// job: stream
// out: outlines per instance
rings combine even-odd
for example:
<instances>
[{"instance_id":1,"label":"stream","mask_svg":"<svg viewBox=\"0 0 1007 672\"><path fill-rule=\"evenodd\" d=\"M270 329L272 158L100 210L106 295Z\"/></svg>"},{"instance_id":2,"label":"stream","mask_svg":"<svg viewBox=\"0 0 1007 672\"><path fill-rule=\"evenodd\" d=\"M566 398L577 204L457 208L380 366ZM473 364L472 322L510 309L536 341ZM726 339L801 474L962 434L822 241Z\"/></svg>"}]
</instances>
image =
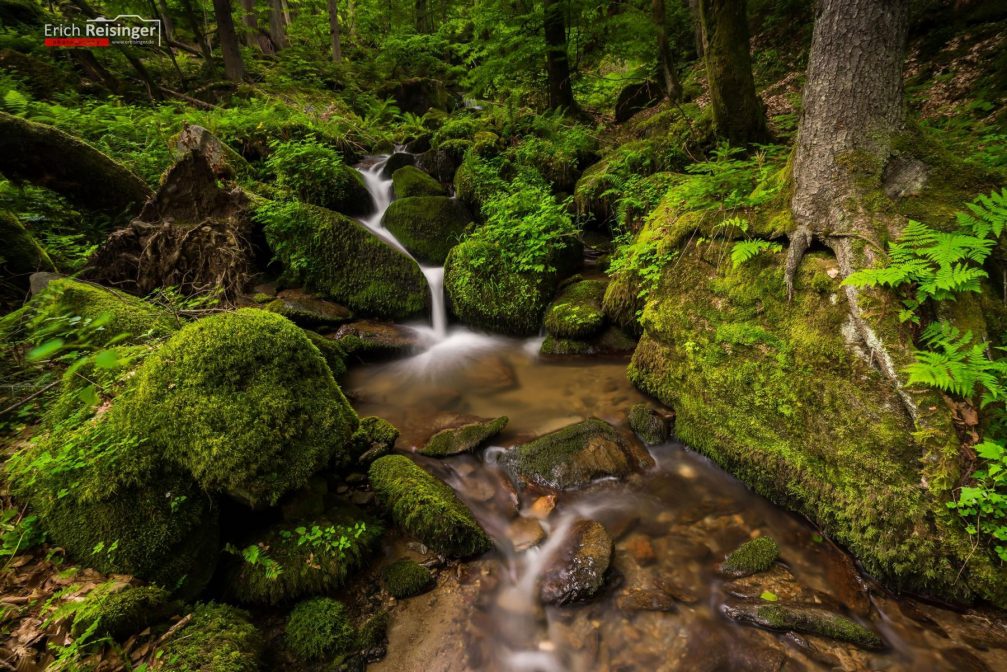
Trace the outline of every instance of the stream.
<instances>
[{"instance_id":1,"label":"stream","mask_svg":"<svg viewBox=\"0 0 1007 672\"><path fill-rule=\"evenodd\" d=\"M1000 615L980 610L956 611L913 598L896 596L860 572L845 552L820 535L812 525L759 496L705 458L674 441L649 448L657 466L622 480L607 479L551 499L546 491L516 491L496 461L502 452L528 439L590 417L605 419L634 440L625 420L630 406L646 399L627 381L625 359L552 360L539 357L540 338L520 340L482 334L448 324L443 293L443 268L421 268L431 287L432 323L413 327L423 336L423 350L407 359L359 366L349 372L344 387L359 414L382 416L401 430L397 450L414 451L436 430L465 418L509 416L509 425L484 451L443 459L412 457L457 490L495 541L496 549L480 559L441 571L434 591L399 603L394 612L387 655L372 670L571 672L602 670L1007 670L1007 629ZM601 521L616 544L605 587L592 601L565 607L543 606L538 597L538 579L576 518ZM887 644L881 651L868 651L820 637L772 632L732 622L720 610L726 599L765 594L815 604L846 615L876 630ZM756 535L771 535L780 545L781 560L772 571L729 583L717 573L717 564L734 548ZM385 156L361 170L378 208L363 224L408 254L380 222L393 196L390 182L380 176ZM424 560L434 557L413 541L385 548L387 560L406 554ZM546 534L539 545L522 550L518 533L536 520ZM633 603L644 595L649 606Z\"/></svg>"}]
</instances>

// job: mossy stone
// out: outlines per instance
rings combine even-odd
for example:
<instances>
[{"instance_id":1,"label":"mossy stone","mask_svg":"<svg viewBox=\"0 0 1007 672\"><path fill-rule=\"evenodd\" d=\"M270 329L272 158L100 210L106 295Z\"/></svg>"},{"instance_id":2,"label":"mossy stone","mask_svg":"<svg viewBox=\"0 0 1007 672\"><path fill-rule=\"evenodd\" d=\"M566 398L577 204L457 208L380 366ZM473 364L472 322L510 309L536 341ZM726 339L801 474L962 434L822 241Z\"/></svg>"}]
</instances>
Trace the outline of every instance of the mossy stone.
<instances>
[{"instance_id":1,"label":"mossy stone","mask_svg":"<svg viewBox=\"0 0 1007 672\"><path fill-rule=\"evenodd\" d=\"M247 612L225 604L207 603L198 605L191 611L191 619L158 648L157 658L160 664L157 669L166 672L259 672L264 639L251 621Z\"/></svg>"},{"instance_id":2,"label":"mossy stone","mask_svg":"<svg viewBox=\"0 0 1007 672\"><path fill-rule=\"evenodd\" d=\"M286 625L286 642L291 651L301 660L310 662L324 659L353 650L357 644L357 634L345 605L341 602L330 598L321 597L304 601L295 606L288 618Z\"/></svg>"},{"instance_id":3,"label":"mossy stone","mask_svg":"<svg viewBox=\"0 0 1007 672\"><path fill-rule=\"evenodd\" d=\"M459 427L444 429L434 434L418 452L427 456L440 457L454 455L464 452L471 451L498 434L507 426L508 419L505 415L495 419L483 422L468 423Z\"/></svg>"},{"instance_id":4,"label":"mossy stone","mask_svg":"<svg viewBox=\"0 0 1007 672\"><path fill-rule=\"evenodd\" d=\"M389 594L398 599L405 599L419 594L426 591L434 585L435 581L433 574L425 567L412 560L403 559L394 562L382 569L382 581Z\"/></svg>"},{"instance_id":5,"label":"mossy stone","mask_svg":"<svg viewBox=\"0 0 1007 672\"><path fill-rule=\"evenodd\" d=\"M136 389L117 404L135 433L163 449L167 458L190 472L205 490L229 493L252 504L263 502L275 504L283 494L304 484L320 468L350 459L346 447L359 422L319 352L302 330L278 315L251 308L210 316L186 326L143 362L137 373Z\"/></svg>"},{"instance_id":6,"label":"mossy stone","mask_svg":"<svg viewBox=\"0 0 1007 672\"><path fill-rule=\"evenodd\" d=\"M415 196L406 198L399 198L392 202L385 214L382 223L418 261L430 265L442 265L452 247L459 242L471 221L471 216L467 208L461 201L444 196Z\"/></svg>"},{"instance_id":7,"label":"mossy stone","mask_svg":"<svg viewBox=\"0 0 1007 672\"><path fill-rule=\"evenodd\" d=\"M159 586L128 586L115 581L110 581L98 586L88 593L81 602L72 604L73 618L71 633L77 638L93 626L92 638L109 637L117 641L121 641L168 616L172 609L169 592Z\"/></svg>"},{"instance_id":8,"label":"mossy stone","mask_svg":"<svg viewBox=\"0 0 1007 672\"><path fill-rule=\"evenodd\" d=\"M764 536L746 542L729 554L719 568L722 574L735 578L739 578L766 571L772 567L779 555L779 548L777 542L772 538Z\"/></svg>"},{"instance_id":9,"label":"mossy stone","mask_svg":"<svg viewBox=\"0 0 1007 672\"><path fill-rule=\"evenodd\" d=\"M360 424L352 438L352 450L358 463L368 465L376 459L390 453L393 449L396 441L400 433L398 429L384 419L373 416L361 418Z\"/></svg>"},{"instance_id":10,"label":"mossy stone","mask_svg":"<svg viewBox=\"0 0 1007 672\"><path fill-rule=\"evenodd\" d=\"M337 341L322 335L317 332L311 330L305 329L305 334L313 344L319 351L327 364L334 378L338 379L346 373L347 369L346 358L347 360L347 354Z\"/></svg>"},{"instance_id":11,"label":"mossy stone","mask_svg":"<svg viewBox=\"0 0 1007 672\"><path fill-rule=\"evenodd\" d=\"M0 240L4 240L4 248L0 253L0 268L20 287L28 287L28 276L32 273L40 271L56 271L55 266L47 254L13 213L0 210Z\"/></svg>"},{"instance_id":12,"label":"mossy stone","mask_svg":"<svg viewBox=\"0 0 1007 672\"><path fill-rule=\"evenodd\" d=\"M443 186L432 177L415 166L404 166L394 171L392 176L395 198L400 199L419 196L446 196L446 191Z\"/></svg>"},{"instance_id":13,"label":"mossy stone","mask_svg":"<svg viewBox=\"0 0 1007 672\"><path fill-rule=\"evenodd\" d=\"M263 219L266 238L275 256L284 266L284 277L288 282L322 294L347 306L355 312L397 320L406 319L423 313L426 309L428 290L426 280L413 260L370 232L361 224L341 214L305 204L291 203L264 212L273 213Z\"/></svg>"},{"instance_id":14,"label":"mossy stone","mask_svg":"<svg viewBox=\"0 0 1007 672\"><path fill-rule=\"evenodd\" d=\"M562 289L559 295L550 305L545 315L545 328L550 335L560 339L587 339L599 333L606 325L606 318L602 308L602 302L608 282L604 280L584 280L567 285Z\"/></svg>"},{"instance_id":15,"label":"mossy stone","mask_svg":"<svg viewBox=\"0 0 1007 672\"><path fill-rule=\"evenodd\" d=\"M402 455L389 455L376 460L370 467L369 474L372 486L398 526L438 552L453 557L468 557L481 554L492 548L492 542L467 506L462 502L451 488Z\"/></svg>"},{"instance_id":16,"label":"mossy stone","mask_svg":"<svg viewBox=\"0 0 1007 672\"><path fill-rule=\"evenodd\" d=\"M262 309L284 316L299 326L306 328L335 327L352 319L353 315L351 311L338 304L308 296L282 296L267 303Z\"/></svg>"},{"instance_id":17,"label":"mossy stone","mask_svg":"<svg viewBox=\"0 0 1007 672\"><path fill-rule=\"evenodd\" d=\"M656 445L662 443L668 439L670 434L668 419L649 405L645 403L639 403L632 406L629 413L629 423L634 432L648 445Z\"/></svg>"},{"instance_id":18,"label":"mossy stone","mask_svg":"<svg viewBox=\"0 0 1007 672\"><path fill-rule=\"evenodd\" d=\"M884 642L876 632L846 617L818 607L780 603L727 603L722 608L725 614L734 620L774 630L796 632L815 635L850 643L865 649L874 650L883 648Z\"/></svg>"}]
</instances>

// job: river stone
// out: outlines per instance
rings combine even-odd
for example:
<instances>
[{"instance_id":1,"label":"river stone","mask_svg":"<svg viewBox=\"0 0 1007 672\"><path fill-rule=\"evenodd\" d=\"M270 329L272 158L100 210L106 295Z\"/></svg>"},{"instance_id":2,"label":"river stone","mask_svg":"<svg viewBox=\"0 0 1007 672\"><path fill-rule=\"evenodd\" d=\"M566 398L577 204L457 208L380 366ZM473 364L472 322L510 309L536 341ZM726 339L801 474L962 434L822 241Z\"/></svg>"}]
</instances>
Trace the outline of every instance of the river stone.
<instances>
[{"instance_id":1,"label":"river stone","mask_svg":"<svg viewBox=\"0 0 1007 672\"><path fill-rule=\"evenodd\" d=\"M542 575L540 594L543 603L553 605L563 605L585 600L595 595L602 586L611 561L613 542L602 524L591 520L581 519L572 523L560 548L548 561Z\"/></svg>"},{"instance_id":2,"label":"river stone","mask_svg":"<svg viewBox=\"0 0 1007 672\"><path fill-rule=\"evenodd\" d=\"M424 455L435 457L441 457L455 455L473 450L501 432L509 421L506 415L495 419L481 422L468 423L454 428L444 429L434 434L418 452Z\"/></svg>"},{"instance_id":3,"label":"river stone","mask_svg":"<svg viewBox=\"0 0 1007 672\"><path fill-rule=\"evenodd\" d=\"M720 566L720 573L729 577L739 578L766 571L772 567L779 555L779 547L775 540L769 537L758 537L743 544L729 554Z\"/></svg>"},{"instance_id":4,"label":"river stone","mask_svg":"<svg viewBox=\"0 0 1007 672\"><path fill-rule=\"evenodd\" d=\"M840 614L815 606L778 602L750 602L730 601L721 605L721 612L730 619L739 623L752 625L778 631L791 631L820 636L849 643L865 649L879 649L884 647L883 640L876 632Z\"/></svg>"},{"instance_id":5,"label":"river stone","mask_svg":"<svg viewBox=\"0 0 1007 672\"><path fill-rule=\"evenodd\" d=\"M521 552L538 545L546 538L546 533L541 524L536 518L530 518L518 517L508 525L507 536L516 552Z\"/></svg>"},{"instance_id":6,"label":"river stone","mask_svg":"<svg viewBox=\"0 0 1007 672\"><path fill-rule=\"evenodd\" d=\"M639 403L632 406L629 413L629 425L642 441L648 445L656 445L667 441L670 435L670 427L673 414L662 412L645 403Z\"/></svg>"},{"instance_id":7,"label":"river stone","mask_svg":"<svg viewBox=\"0 0 1007 672\"><path fill-rule=\"evenodd\" d=\"M385 179L391 179L394 173L399 169L405 166L409 166L414 165L415 157L411 154L403 152L396 152L390 155L382 169L381 177Z\"/></svg>"},{"instance_id":8,"label":"river stone","mask_svg":"<svg viewBox=\"0 0 1007 672\"><path fill-rule=\"evenodd\" d=\"M618 608L623 611L652 611L669 612L675 610L676 600L672 595L658 587L653 588L636 588L624 590L617 598L616 603Z\"/></svg>"},{"instance_id":9,"label":"river stone","mask_svg":"<svg viewBox=\"0 0 1007 672\"><path fill-rule=\"evenodd\" d=\"M592 418L555 431L519 446L501 457L501 463L524 481L546 487L564 490L583 486L598 478L623 477L637 470L653 466L653 458L645 451L621 436L613 426L601 419Z\"/></svg>"},{"instance_id":10,"label":"river stone","mask_svg":"<svg viewBox=\"0 0 1007 672\"><path fill-rule=\"evenodd\" d=\"M318 298L300 290L293 289L280 292L276 298L265 305L264 309L281 315L289 319L299 326L306 328L333 327L351 320L353 315L349 309L337 303Z\"/></svg>"},{"instance_id":11,"label":"river stone","mask_svg":"<svg viewBox=\"0 0 1007 672\"><path fill-rule=\"evenodd\" d=\"M540 351L542 355L554 357L567 356L623 356L632 354L638 342L618 327L610 325L597 336L587 339L559 338L549 334L544 340Z\"/></svg>"},{"instance_id":12,"label":"river stone","mask_svg":"<svg viewBox=\"0 0 1007 672\"><path fill-rule=\"evenodd\" d=\"M332 338L342 346L347 355L353 355L361 359L375 359L406 354L414 349L418 343L418 335L412 329L392 323L367 320L362 320L342 325Z\"/></svg>"}]
</instances>

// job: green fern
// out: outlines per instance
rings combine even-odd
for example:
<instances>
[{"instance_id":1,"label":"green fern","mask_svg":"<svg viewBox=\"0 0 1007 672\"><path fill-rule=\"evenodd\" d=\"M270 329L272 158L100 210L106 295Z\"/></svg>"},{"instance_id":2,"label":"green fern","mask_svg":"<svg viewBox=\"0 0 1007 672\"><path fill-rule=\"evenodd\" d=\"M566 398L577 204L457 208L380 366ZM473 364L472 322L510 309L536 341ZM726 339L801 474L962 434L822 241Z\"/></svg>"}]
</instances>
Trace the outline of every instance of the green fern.
<instances>
[{"instance_id":1,"label":"green fern","mask_svg":"<svg viewBox=\"0 0 1007 672\"><path fill-rule=\"evenodd\" d=\"M736 242L732 248L731 253L731 257L734 269L762 253L777 253L782 251L782 245L774 242L757 239Z\"/></svg>"},{"instance_id":2,"label":"green fern","mask_svg":"<svg viewBox=\"0 0 1007 672\"><path fill-rule=\"evenodd\" d=\"M946 321L930 324L922 333L921 340L931 349L918 351L915 356L915 362L905 368L909 384L923 384L967 399L979 394L981 407L1007 398L1007 360L994 360L989 357L987 344L976 340L971 332L967 331L963 333Z\"/></svg>"},{"instance_id":3,"label":"green fern","mask_svg":"<svg viewBox=\"0 0 1007 672\"><path fill-rule=\"evenodd\" d=\"M973 202L966 205L971 213L961 212L956 213L957 220L961 228L969 230L977 237L989 237L998 238L1007 226L1007 187L999 193L993 192L989 195L981 195Z\"/></svg>"}]
</instances>

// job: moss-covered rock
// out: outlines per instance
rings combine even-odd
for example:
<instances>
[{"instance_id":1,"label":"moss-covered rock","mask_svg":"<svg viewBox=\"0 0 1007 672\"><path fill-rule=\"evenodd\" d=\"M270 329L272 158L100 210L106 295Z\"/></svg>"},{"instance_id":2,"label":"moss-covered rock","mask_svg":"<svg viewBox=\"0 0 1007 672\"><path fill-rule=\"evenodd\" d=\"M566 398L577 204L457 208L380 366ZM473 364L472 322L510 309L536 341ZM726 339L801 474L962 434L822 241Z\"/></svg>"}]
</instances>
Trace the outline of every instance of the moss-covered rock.
<instances>
[{"instance_id":1,"label":"moss-covered rock","mask_svg":"<svg viewBox=\"0 0 1007 672\"><path fill-rule=\"evenodd\" d=\"M134 432L165 451L166 458L189 471L205 490L227 492L250 503L275 502L286 492L305 483L309 477L324 466L350 459L345 449L359 421L334 380L324 359L302 330L278 315L251 308L211 316L186 326L143 363L138 371L135 390L117 404Z\"/></svg>"},{"instance_id":2,"label":"moss-covered rock","mask_svg":"<svg viewBox=\"0 0 1007 672\"><path fill-rule=\"evenodd\" d=\"M9 278L19 287L24 288L28 287L28 278L31 273L42 271L55 271L56 269L49 257L16 217L10 212L0 210L0 240L4 241L4 248L0 253L0 268L5 276Z\"/></svg>"},{"instance_id":3,"label":"moss-covered rock","mask_svg":"<svg viewBox=\"0 0 1007 672\"><path fill-rule=\"evenodd\" d=\"M77 638L93 627L91 634L92 639L107 637L120 641L167 617L173 609L168 591L156 586L131 586L115 581L108 581L91 590L82 600L59 608L56 613L57 618L65 611L72 611L71 633Z\"/></svg>"},{"instance_id":4,"label":"moss-covered rock","mask_svg":"<svg viewBox=\"0 0 1007 672\"><path fill-rule=\"evenodd\" d=\"M423 313L426 307L428 288L425 279L413 260L374 235L359 223L338 213L308 205L291 202L270 204L259 208L255 216L264 226L267 240L277 260L283 264L285 280L323 294L359 312L394 319L404 319Z\"/></svg>"},{"instance_id":5,"label":"moss-covered rock","mask_svg":"<svg viewBox=\"0 0 1007 672\"><path fill-rule=\"evenodd\" d=\"M380 653L383 658L383 651L387 644L387 633L390 622L390 614L386 611L381 611L365 621L361 626L358 635L359 649L370 657L372 653Z\"/></svg>"},{"instance_id":6,"label":"moss-covered rock","mask_svg":"<svg viewBox=\"0 0 1007 672\"><path fill-rule=\"evenodd\" d=\"M446 190L437 180L415 166L404 166L394 171L392 176L394 193L397 199L426 196L446 196Z\"/></svg>"},{"instance_id":7,"label":"moss-covered rock","mask_svg":"<svg viewBox=\"0 0 1007 672\"><path fill-rule=\"evenodd\" d=\"M498 434L506 427L508 420L506 415L492 420L481 422L468 423L458 427L448 428L435 433L418 452L426 456L441 457L471 451Z\"/></svg>"},{"instance_id":8,"label":"moss-covered rock","mask_svg":"<svg viewBox=\"0 0 1007 672\"><path fill-rule=\"evenodd\" d=\"M539 331L543 314L556 284L556 273L550 271L534 272L513 272L486 242L469 239L451 249L445 265L445 287L452 312L463 322L474 327L494 332L517 336L533 335Z\"/></svg>"},{"instance_id":9,"label":"moss-covered rock","mask_svg":"<svg viewBox=\"0 0 1007 672\"><path fill-rule=\"evenodd\" d=\"M468 210L461 201L444 196L417 196L399 199L392 202L385 214L382 223L422 264L442 265L451 249L462 237L471 220Z\"/></svg>"},{"instance_id":10,"label":"moss-covered rock","mask_svg":"<svg viewBox=\"0 0 1007 672\"><path fill-rule=\"evenodd\" d=\"M352 506L330 510L324 517L313 520L278 524L246 539L240 547L261 549L260 556L251 562L243 556L236 558L224 574L228 595L238 602L252 604L278 604L313 595L328 594L343 585L371 554L383 531L381 525Z\"/></svg>"},{"instance_id":11,"label":"moss-covered rock","mask_svg":"<svg viewBox=\"0 0 1007 672\"><path fill-rule=\"evenodd\" d=\"M772 567L779 555L779 547L774 539L763 536L746 542L729 554L720 566L721 573L730 577L739 578L766 571Z\"/></svg>"},{"instance_id":12,"label":"moss-covered rock","mask_svg":"<svg viewBox=\"0 0 1007 672\"><path fill-rule=\"evenodd\" d=\"M402 455L389 455L376 460L370 467L369 474L372 486L398 526L438 552L454 557L467 557L480 554L492 548L492 542L472 513L451 488Z\"/></svg>"},{"instance_id":13,"label":"moss-covered rock","mask_svg":"<svg viewBox=\"0 0 1007 672\"><path fill-rule=\"evenodd\" d=\"M544 324L548 333L556 338L567 339L586 339L599 333L605 326L606 318L602 308L602 302L608 282L604 280L582 280L567 285L553 301L546 312Z\"/></svg>"},{"instance_id":14,"label":"moss-covered rock","mask_svg":"<svg viewBox=\"0 0 1007 672\"><path fill-rule=\"evenodd\" d=\"M425 567L412 560L406 559L401 559L385 567L382 571L382 581L389 594L398 599L403 599L412 597L426 591L434 585L435 581L433 574Z\"/></svg>"},{"instance_id":15,"label":"moss-covered rock","mask_svg":"<svg viewBox=\"0 0 1007 672\"><path fill-rule=\"evenodd\" d=\"M475 152L471 151L465 154L464 158L454 174L454 186L456 197L468 206L473 213L478 216L481 212L482 206L494 195L504 188L506 183L501 179L498 167Z\"/></svg>"},{"instance_id":16,"label":"moss-covered rock","mask_svg":"<svg viewBox=\"0 0 1007 672\"><path fill-rule=\"evenodd\" d=\"M360 425L353 435L352 440L352 451L358 463L368 465L375 460L391 452L400 433L398 429L384 419L373 416L368 416L360 419Z\"/></svg>"},{"instance_id":17,"label":"moss-covered rock","mask_svg":"<svg viewBox=\"0 0 1007 672\"><path fill-rule=\"evenodd\" d=\"M846 617L818 607L780 603L758 603L732 602L722 605L721 610L732 620L774 630L799 632L844 641L866 649L881 649L885 643L876 632Z\"/></svg>"},{"instance_id":18,"label":"moss-covered rock","mask_svg":"<svg viewBox=\"0 0 1007 672\"><path fill-rule=\"evenodd\" d=\"M263 309L279 314L289 319L299 326L307 328L334 327L351 320L353 315L349 309L336 303L317 298L295 290L287 290L279 296L266 304Z\"/></svg>"},{"instance_id":19,"label":"moss-covered rock","mask_svg":"<svg viewBox=\"0 0 1007 672\"><path fill-rule=\"evenodd\" d=\"M897 587L965 600L977 595L1007 605L1007 577L986 558L973 553L973 543L945 505L958 481L958 439L939 399L911 390L897 390L874 365L850 326L849 308L834 259L821 254L808 255L799 270L793 302L787 300L781 259L763 255L735 269L707 262L730 252L717 244L686 248L665 274L643 313L644 333L628 371L633 383L676 411L676 435L772 500L804 514L855 555L870 573ZM863 292L860 309L866 314L891 316L881 335L898 368L912 360L912 335L894 319L897 310ZM916 426L906 413L906 398L916 407Z\"/></svg>"},{"instance_id":20,"label":"moss-covered rock","mask_svg":"<svg viewBox=\"0 0 1007 672\"><path fill-rule=\"evenodd\" d=\"M637 343L635 339L616 326L609 326L599 334L586 340L559 338L552 335L547 335L542 344L540 351L542 355L555 357L570 356L627 356L633 352Z\"/></svg>"},{"instance_id":21,"label":"moss-covered rock","mask_svg":"<svg viewBox=\"0 0 1007 672\"><path fill-rule=\"evenodd\" d=\"M264 639L244 611L224 604L208 603L196 606L191 613L191 619L175 632L159 647L153 668L162 672L259 672Z\"/></svg>"},{"instance_id":22,"label":"moss-covered rock","mask_svg":"<svg viewBox=\"0 0 1007 672\"><path fill-rule=\"evenodd\" d=\"M287 646L301 660L310 662L332 657L353 650L357 644L357 634L345 605L337 600L322 597L304 601L295 606L288 617L285 632Z\"/></svg>"},{"instance_id":23,"label":"moss-covered rock","mask_svg":"<svg viewBox=\"0 0 1007 672\"><path fill-rule=\"evenodd\" d=\"M670 433L670 425L668 417L645 403L638 403L631 407L628 417L630 426L637 435L648 445L656 445L668 440Z\"/></svg>"},{"instance_id":24,"label":"moss-covered rock","mask_svg":"<svg viewBox=\"0 0 1007 672\"><path fill-rule=\"evenodd\" d=\"M305 329L305 334L316 348L317 348L325 360L333 376L337 379L346 373L347 369L346 359L347 354L337 341L310 330Z\"/></svg>"},{"instance_id":25,"label":"moss-covered rock","mask_svg":"<svg viewBox=\"0 0 1007 672\"><path fill-rule=\"evenodd\" d=\"M597 478L626 476L634 471L653 465L653 457L622 437L616 429L603 420L592 418L565 427L518 446L500 459L502 463L524 481L551 488L568 489L583 486Z\"/></svg>"}]
</instances>

